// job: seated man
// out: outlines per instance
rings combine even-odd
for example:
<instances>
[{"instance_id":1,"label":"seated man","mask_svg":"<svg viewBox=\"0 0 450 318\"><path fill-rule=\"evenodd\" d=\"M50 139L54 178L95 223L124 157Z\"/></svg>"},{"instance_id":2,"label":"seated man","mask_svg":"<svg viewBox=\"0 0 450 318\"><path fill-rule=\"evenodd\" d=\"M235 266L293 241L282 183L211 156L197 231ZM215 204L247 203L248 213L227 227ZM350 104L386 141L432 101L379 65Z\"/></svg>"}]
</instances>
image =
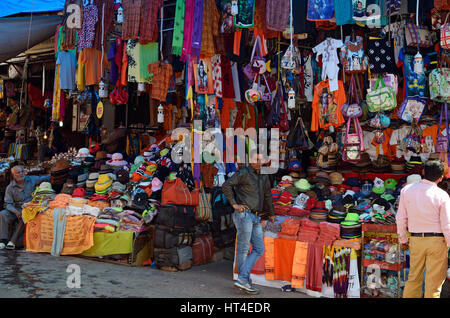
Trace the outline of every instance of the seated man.
<instances>
[{"instance_id":1,"label":"seated man","mask_svg":"<svg viewBox=\"0 0 450 318\"><path fill-rule=\"evenodd\" d=\"M14 249L18 239L23 232L24 228L24 224L22 218L22 205L27 202L31 201L33 192L35 191L36 186L45 181L50 181L50 175L42 176L25 176L25 172L22 166L18 165L13 167L11 170L12 181L6 188L4 203L4 210L0 212L0 249ZM16 228L12 236L9 238L9 232L11 224L18 221Z\"/></svg>"}]
</instances>

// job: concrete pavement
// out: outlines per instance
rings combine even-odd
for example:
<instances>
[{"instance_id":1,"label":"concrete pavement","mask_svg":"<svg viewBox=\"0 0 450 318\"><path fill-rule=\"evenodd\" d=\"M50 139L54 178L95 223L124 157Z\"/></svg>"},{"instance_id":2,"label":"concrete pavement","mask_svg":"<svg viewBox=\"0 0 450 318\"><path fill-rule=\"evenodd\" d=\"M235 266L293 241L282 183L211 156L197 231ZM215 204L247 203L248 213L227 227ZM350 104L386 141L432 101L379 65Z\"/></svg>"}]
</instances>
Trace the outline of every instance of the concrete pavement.
<instances>
[{"instance_id":1,"label":"concrete pavement","mask_svg":"<svg viewBox=\"0 0 450 318\"><path fill-rule=\"evenodd\" d=\"M168 272L147 267L133 267L117 264L112 264L71 256L65 256L55 257L49 254L32 253L21 250L16 251L0 250L0 298L99 298L116 297L120 298L135 297L164 298L265 298L310 298L301 292L283 292L277 288L258 286L262 293L256 296L245 294L234 287L232 277L232 262L228 260L193 267L187 271L175 272ZM77 268L80 274L79 288L69 288L67 282L72 287L76 287L76 281Z\"/></svg>"}]
</instances>

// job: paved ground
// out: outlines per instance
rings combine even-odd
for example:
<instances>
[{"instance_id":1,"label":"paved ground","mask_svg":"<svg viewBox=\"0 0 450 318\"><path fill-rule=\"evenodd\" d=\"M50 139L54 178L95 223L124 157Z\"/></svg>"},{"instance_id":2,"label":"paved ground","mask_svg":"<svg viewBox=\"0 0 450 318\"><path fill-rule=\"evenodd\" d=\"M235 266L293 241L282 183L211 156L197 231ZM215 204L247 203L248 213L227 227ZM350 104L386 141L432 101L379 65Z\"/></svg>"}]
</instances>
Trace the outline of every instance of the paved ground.
<instances>
[{"instance_id":1,"label":"paved ground","mask_svg":"<svg viewBox=\"0 0 450 318\"><path fill-rule=\"evenodd\" d=\"M94 297L98 298L115 297L123 298L130 297L171 298L248 298L256 297L241 292L233 286L232 275L232 262L227 260L200 266L195 266L186 271L178 272L168 272L147 267L132 267L95 261L71 256L65 256L55 257L49 254L42 254L27 252L22 250L16 251L1 250L0 255L0 298L79 298ZM262 293L257 298L309 298L309 296L299 292L283 293L280 289L258 286ZM65 272L70 264L77 264L80 269L80 288L67 288L67 280L73 283L73 271Z\"/></svg>"}]
</instances>

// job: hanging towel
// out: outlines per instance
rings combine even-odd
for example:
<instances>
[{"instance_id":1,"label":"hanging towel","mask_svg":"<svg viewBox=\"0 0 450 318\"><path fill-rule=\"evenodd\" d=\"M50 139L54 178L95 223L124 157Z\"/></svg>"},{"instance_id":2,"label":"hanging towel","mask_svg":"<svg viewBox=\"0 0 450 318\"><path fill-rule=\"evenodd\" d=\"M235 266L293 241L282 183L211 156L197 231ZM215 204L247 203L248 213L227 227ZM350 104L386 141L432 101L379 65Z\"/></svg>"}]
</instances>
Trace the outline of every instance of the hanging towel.
<instances>
[{"instance_id":1,"label":"hanging towel","mask_svg":"<svg viewBox=\"0 0 450 318\"><path fill-rule=\"evenodd\" d=\"M55 256L59 256L63 248L64 242L64 238L66 223L66 209L56 208L53 211L53 241L51 251L51 255Z\"/></svg>"}]
</instances>

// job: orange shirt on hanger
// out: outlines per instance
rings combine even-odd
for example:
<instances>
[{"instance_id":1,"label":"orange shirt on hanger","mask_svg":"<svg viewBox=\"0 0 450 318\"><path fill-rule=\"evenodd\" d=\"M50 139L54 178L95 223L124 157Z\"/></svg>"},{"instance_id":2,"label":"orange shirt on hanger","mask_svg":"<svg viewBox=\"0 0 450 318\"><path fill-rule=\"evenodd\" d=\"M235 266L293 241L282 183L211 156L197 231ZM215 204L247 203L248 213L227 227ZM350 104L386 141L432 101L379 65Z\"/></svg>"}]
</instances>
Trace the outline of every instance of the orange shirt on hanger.
<instances>
[{"instance_id":1,"label":"orange shirt on hanger","mask_svg":"<svg viewBox=\"0 0 450 318\"><path fill-rule=\"evenodd\" d=\"M84 48L83 51L82 63L83 63L85 71L85 86L99 84L100 80L102 76L101 62L102 52L99 50L91 48ZM106 54L104 52L103 61L103 74L105 74L105 71L109 64L107 58Z\"/></svg>"},{"instance_id":2,"label":"orange shirt on hanger","mask_svg":"<svg viewBox=\"0 0 450 318\"><path fill-rule=\"evenodd\" d=\"M343 82L339 80L338 83L338 90L330 93L329 80L325 80L318 83L314 88L314 93L312 105L312 112L311 131L317 131L320 129L327 129L331 126L338 127L342 125L345 121L341 112L341 107L346 101L346 95Z\"/></svg>"}]
</instances>

